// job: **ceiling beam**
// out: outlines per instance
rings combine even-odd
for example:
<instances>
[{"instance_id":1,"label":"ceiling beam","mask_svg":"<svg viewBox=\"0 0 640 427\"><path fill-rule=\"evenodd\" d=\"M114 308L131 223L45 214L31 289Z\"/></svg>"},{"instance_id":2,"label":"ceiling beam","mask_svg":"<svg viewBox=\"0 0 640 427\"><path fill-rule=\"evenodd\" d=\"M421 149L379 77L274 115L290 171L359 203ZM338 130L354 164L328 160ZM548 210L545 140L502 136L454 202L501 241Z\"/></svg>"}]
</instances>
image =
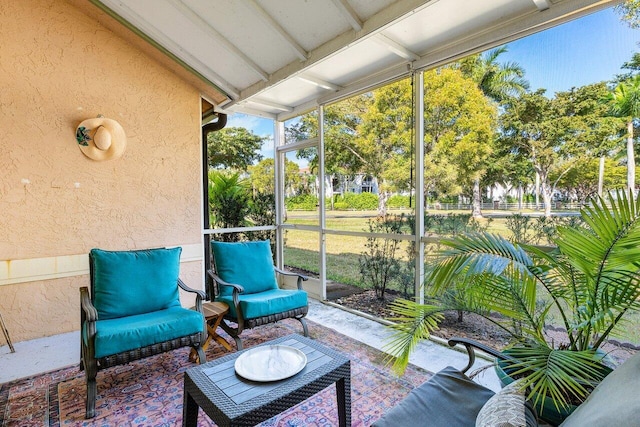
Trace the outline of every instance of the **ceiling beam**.
<instances>
[{"instance_id":1,"label":"ceiling beam","mask_svg":"<svg viewBox=\"0 0 640 427\"><path fill-rule=\"evenodd\" d=\"M440 0L398 0L386 8L381 10L363 23L362 30L357 32L352 29L329 41L310 52L306 61L294 61L272 73L268 82L257 82L241 91L241 97L245 99L255 95L300 72L305 69L346 49L351 45L372 35L390 25L397 19L423 9Z\"/></svg>"},{"instance_id":2,"label":"ceiling beam","mask_svg":"<svg viewBox=\"0 0 640 427\"><path fill-rule=\"evenodd\" d=\"M199 15L181 0L168 0L173 6L193 23L215 40L227 50L243 62L244 62L246 66L256 73L263 81L267 81L269 77L268 73L264 70L221 34L211 26Z\"/></svg>"},{"instance_id":3,"label":"ceiling beam","mask_svg":"<svg viewBox=\"0 0 640 427\"><path fill-rule=\"evenodd\" d=\"M333 2L342 15L345 17L351 26L355 31L360 31L362 28L362 22L358 15L348 2L348 0L333 0Z\"/></svg>"},{"instance_id":4,"label":"ceiling beam","mask_svg":"<svg viewBox=\"0 0 640 427\"><path fill-rule=\"evenodd\" d=\"M485 51L509 42L584 16L612 6L617 1L605 0L571 0L555 4L543 14L536 10L526 15L502 23L498 26L475 34L470 34L465 38L448 44L423 56L412 64L414 70L418 71L438 67L473 54ZM314 101L321 105L335 102L376 88L382 85L408 76L412 70L407 69L407 64L401 64L389 68L377 74L345 86L340 91L326 95ZM305 109L296 106L293 113L282 113L278 115L278 120L286 120L311 110L308 102Z\"/></svg>"},{"instance_id":5,"label":"ceiling beam","mask_svg":"<svg viewBox=\"0 0 640 427\"><path fill-rule=\"evenodd\" d=\"M302 74L297 76L299 80L300 80L318 87L328 90L337 91L341 89L342 87L310 75L311 74Z\"/></svg>"},{"instance_id":6,"label":"ceiling beam","mask_svg":"<svg viewBox=\"0 0 640 427\"><path fill-rule=\"evenodd\" d=\"M292 49L301 61L307 60L308 55L307 51L293 39L293 37L287 33L285 29L279 24L254 0L245 0L245 3L251 7L263 21L277 33Z\"/></svg>"},{"instance_id":7,"label":"ceiling beam","mask_svg":"<svg viewBox=\"0 0 640 427\"><path fill-rule=\"evenodd\" d=\"M390 51L399 56L409 61L415 61L421 58L420 56L405 47L382 33L378 33L377 35L373 37L373 40L387 47Z\"/></svg>"},{"instance_id":8,"label":"ceiling beam","mask_svg":"<svg viewBox=\"0 0 640 427\"><path fill-rule=\"evenodd\" d=\"M277 115L275 114L243 105L235 104L234 106L228 109L220 109L223 113L227 114L231 114L238 113L261 117L273 120L277 120ZM215 109L218 110L218 108Z\"/></svg>"},{"instance_id":9,"label":"ceiling beam","mask_svg":"<svg viewBox=\"0 0 640 427\"><path fill-rule=\"evenodd\" d=\"M265 100L254 98L246 100L247 103L250 103L263 106L274 109L284 112L289 112L293 111L293 107L291 107L280 104Z\"/></svg>"}]
</instances>

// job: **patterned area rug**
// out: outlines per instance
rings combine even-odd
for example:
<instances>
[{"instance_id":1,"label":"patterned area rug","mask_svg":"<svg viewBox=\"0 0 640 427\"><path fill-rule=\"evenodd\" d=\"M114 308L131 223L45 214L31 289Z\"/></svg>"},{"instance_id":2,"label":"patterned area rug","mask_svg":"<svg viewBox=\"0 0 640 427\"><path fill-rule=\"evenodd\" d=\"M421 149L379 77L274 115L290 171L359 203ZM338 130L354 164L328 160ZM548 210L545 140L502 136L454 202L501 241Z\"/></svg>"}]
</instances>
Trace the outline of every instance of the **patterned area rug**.
<instances>
[{"instance_id":1,"label":"patterned area rug","mask_svg":"<svg viewBox=\"0 0 640 427\"><path fill-rule=\"evenodd\" d=\"M91 420L84 420L86 391L84 373L74 366L29 378L14 381L0 385L0 426L180 426L182 419L183 391L182 386L184 371L195 365L188 361L189 348L185 348L98 372L98 396L96 404L97 416ZM352 382L352 426L368 426L407 395L409 391L429 378L431 374L419 368L410 366L403 377L398 378L384 364L383 353L337 332L309 321L310 337L349 356L351 360ZM264 422L260 426L338 426L335 389L333 385L278 416ZM300 323L291 319L274 324L243 332L245 349L272 339L301 331ZM229 353L214 342L207 351L207 361ZM198 426L211 426L216 425L200 410Z\"/></svg>"}]
</instances>

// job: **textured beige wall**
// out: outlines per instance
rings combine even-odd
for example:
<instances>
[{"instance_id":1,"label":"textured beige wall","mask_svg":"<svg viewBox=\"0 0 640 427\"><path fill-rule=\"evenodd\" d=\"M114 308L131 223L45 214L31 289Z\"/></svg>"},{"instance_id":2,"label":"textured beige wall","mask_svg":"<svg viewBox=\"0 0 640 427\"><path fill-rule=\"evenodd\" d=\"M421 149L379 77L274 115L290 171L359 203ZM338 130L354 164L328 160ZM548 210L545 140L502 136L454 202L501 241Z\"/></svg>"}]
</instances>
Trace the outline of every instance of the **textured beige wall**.
<instances>
[{"instance_id":1,"label":"textured beige wall","mask_svg":"<svg viewBox=\"0 0 640 427\"><path fill-rule=\"evenodd\" d=\"M58 0L22 0L3 3L0 9L0 196L0 261L9 266L11 260L85 254L93 247L117 250L201 244L199 92L192 87L68 3ZM14 341L69 331L79 328L78 287L88 285L87 276L73 277L0 286L0 309ZM78 148L75 139L75 127L83 120L99 115L117 120L127 133L128 145L122 159L98 162L86 158ZM201 287L200 261L182 264L183 275L190 286Z\"/></svg>"}]
</instances>

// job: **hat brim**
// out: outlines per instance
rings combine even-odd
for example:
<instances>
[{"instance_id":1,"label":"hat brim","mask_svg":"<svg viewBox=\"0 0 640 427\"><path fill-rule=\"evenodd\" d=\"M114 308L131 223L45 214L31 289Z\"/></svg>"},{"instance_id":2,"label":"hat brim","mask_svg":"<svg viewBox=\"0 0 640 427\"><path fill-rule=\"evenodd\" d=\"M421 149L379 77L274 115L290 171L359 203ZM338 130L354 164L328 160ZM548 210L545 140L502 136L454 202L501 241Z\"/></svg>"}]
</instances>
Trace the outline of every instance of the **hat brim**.
<instances>
[{"instance_id":1,"label":"hat brim","mask_svg":"<svg viewBox=\"0 0 640 427\"><path fill-rule=\"evenodd\" d=\"M85 133L92 138L86 141L87 145L77 144L84 155L93 160L100 161L116 159L122 156L126 148L126 137L123 127L116 121L111 119L99 117L85 120L77 126L76 133L80 127L85 127ZM93 139L96 131L101 125L111 134L111 144L107 149L103 150L96 146Z\"/></svg>"}]
</instances>

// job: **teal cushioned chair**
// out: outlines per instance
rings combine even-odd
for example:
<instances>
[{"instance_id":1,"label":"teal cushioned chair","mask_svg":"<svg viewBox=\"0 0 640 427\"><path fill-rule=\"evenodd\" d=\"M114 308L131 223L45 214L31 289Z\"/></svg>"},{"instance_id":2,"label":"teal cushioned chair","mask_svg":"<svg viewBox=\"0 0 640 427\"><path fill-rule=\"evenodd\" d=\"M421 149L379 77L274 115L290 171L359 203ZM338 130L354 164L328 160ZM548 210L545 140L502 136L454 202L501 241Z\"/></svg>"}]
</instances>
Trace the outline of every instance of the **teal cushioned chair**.
<instances>
[{"instance_id":1,"label":"teal cushioned chair","mask_svg":"<svg viewBox=\"0 0 640 427\"><path fill-rule=\"evenodd\" d=\"M235 339L238 350L242 349L242 342L240 336L243 330L289 318L294 318L300 321L303 327L304 335L308 337L308 330L304 318L308 311L307 293L302 290L302 281L306 281L307 277L294 273L282 271L273 265L273 259L269 240L245 242L211 242L213 269L209 271L209 296L213 296L215 300L226 303L231 308L220 326ZM275 274L297 277L297 290L279 289ZM234 327L230 323L234 323L238 326Z\"/></svg>"},{"instance_id":2,"label":"teal cushioned chair","mask_svg":"<svg viewBox=\"0 0 640 427\"><path fill-rule=\"evenodd\" d=\"M207 360L200 344L206 339L206 330L202 307L203 292L189 288L178 278L181 247L168 249L163 248L133 251L106 251L92 248L89 255L91 293L86 286L81 288L81 350L80 369L86 371L87 385L86 418L95 417L95 403L97 391L96 381L97 371L185 346L191 346L196 350L201 361ZM196 310L182 308L179 298L179 288L196 294Z\"/></svg>"}]
</instances>

